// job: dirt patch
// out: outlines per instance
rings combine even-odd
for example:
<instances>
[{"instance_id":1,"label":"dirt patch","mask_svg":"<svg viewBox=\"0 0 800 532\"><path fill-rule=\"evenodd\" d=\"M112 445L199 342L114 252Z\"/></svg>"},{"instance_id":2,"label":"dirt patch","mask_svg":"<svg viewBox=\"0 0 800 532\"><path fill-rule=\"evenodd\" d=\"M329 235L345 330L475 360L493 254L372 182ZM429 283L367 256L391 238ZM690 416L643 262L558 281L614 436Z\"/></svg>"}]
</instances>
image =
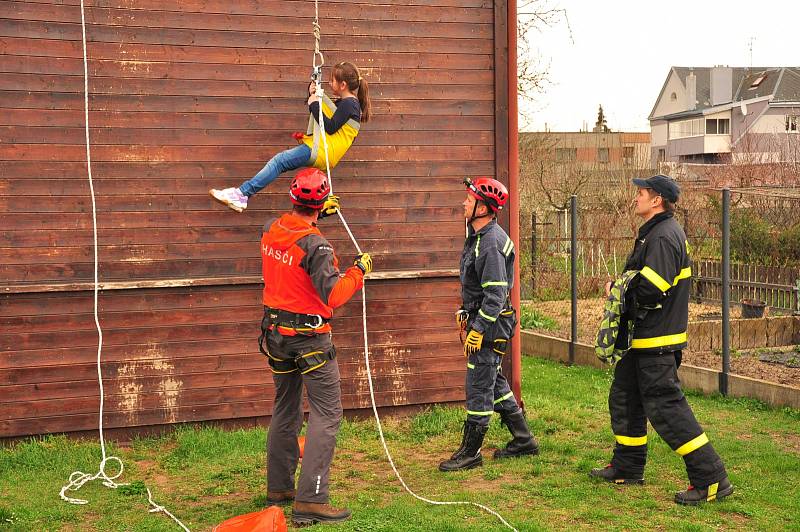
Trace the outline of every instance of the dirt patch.
<instances>
[{"instance_id":1,"label":"dirt patch","mask_svg":"<svg viewBox=\"0 0 800 532\"><path fill-rule=\"evenodd\" d=\"M773 441L780 442L781 448L797 455L800 456L800 434L796 433L782 433L772 432Z\"/></svg>"},{"instance_id":2,"label":"dirt patch","mask_svg":"<svg viewBox=\"0 0 800 532\"><path fill-rule=\"evenodd\" d=\"M135 462L139 471L147 483L151 483L153 484L165 492L169 492L173 482L171 478L165 473L155 461L151 460L140 460Z\"/></svg>"},{"instance_id":3,"label":"dirt patch","mask_svg":"<svg viewBox=\"0 0 800 532\"><path fill-rule=\"evenodd\" d=\"M795 368L781 364L772 363L759 360L759 354L756 350L752 352L738 351L731 355L731 373L748 377L800 388L800 368ZM578 341L591 345L594 343L598 325L602 317L604 300L598 298L578 300ZM570 313L571 303L568 299L558 301L536 302L528 303L536 310L554 319L559 327L555 330L534 329L534 331L566 339L570 339L571 321ZM693 352L684 350L683 362L700 367L719 370L722 366L721 354L709 352ZM690 321L700 321L721 312L719 305L711 305L690 303L689 314ZM741 318L741 309L732 307L730 315L732 319Z\"/></svg>"},{"instance_id":4,"label":"dirt patch","mask_svg":"<svg viewBox=\"0 0 800 532\"><path fill-rule=\"evenodd\" d=\"M581 342L590 344L594 342L598 326L602 318L604 300L599 298L578 300L578 337ZM560 300L556 301L536 302L522 302L530 305L535 309L556 321L558 325L558 329L551 331L537 329L537 331L562 338L569 338L571 327L571 302L567 300ZM700 321L721 312L718 305L713 305L690 303L689 314L690 321ZM732 308L730 318L734 319L742 317L740 309Z\"/></svg>"},{"instance_id":5,"label":"dirt patch","mask_svg":"<svg viewBox=\"0 0 800 532\"><path fill-rule=\"evenodd\" d=\"M756 353L733 352L730 361L731 373L734 374L799 388L800 388L800 368L794 368L778 364L760 361ZM719 370L722 366L722 355L717 353L684 351L683 362L695 366Z\"/></svg>"}]
</instances>

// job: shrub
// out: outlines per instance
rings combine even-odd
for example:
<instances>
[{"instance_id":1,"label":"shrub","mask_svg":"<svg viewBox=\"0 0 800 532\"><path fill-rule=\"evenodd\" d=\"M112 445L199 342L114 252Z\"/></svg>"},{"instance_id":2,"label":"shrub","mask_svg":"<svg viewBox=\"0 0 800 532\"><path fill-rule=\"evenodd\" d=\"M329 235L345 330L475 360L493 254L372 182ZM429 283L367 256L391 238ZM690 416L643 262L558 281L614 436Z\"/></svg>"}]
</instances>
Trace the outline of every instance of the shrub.
<instances>
[{"instance_id":1,"label":"shrub","mask_svg":"<svg viewBox=\"0 0 800 532\"><path fill-rule=\"evenodd\" d=\"M777 236L772 232L769 224L761 218L743 210L737 210L731 213L730 230L730 246L732 259L747 262L771 263L779 258Z\"/></svg>"},{"instance_id":2,"label":"shrub","mask_svg":"<svg viewBox=\"0 0 800 532\"><path fill-rule=\"evenodd\" d=\"M523 305L521 309L520 318L520 327L523 329L537 329L554 330L558 328L557 322L552 318L542 313L528 305Z\"/></svg>"},{"instance_id":3,"label":"shrub","mask_svg":"<svg viewBox=\"0 0 800 532\"><path fill-rule=\"evenodd\" d=\"M800 223L781 232L778 237L778 250L781 256L785 258L787 261L796 262L800 262Z\"/></svg>"}]
</instances>

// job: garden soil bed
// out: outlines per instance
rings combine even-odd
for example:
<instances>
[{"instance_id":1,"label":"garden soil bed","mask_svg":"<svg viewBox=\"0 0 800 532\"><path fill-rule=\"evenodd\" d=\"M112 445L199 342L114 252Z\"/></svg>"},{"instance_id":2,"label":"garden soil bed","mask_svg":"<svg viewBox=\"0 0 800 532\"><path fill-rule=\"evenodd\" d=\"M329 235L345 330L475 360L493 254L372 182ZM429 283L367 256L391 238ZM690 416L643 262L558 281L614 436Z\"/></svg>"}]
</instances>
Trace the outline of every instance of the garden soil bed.
<instances>
[{"instance_id":1,"label":"garden soil bed","mask_svg":"<svg viewBox=\"0 0 800 532\"><path fill-rule=\"evenodd\" d=\"M777 363L772 363L759 360L760 353L756 351L741 352L733 351L731 358L731 373L800 388L800 368L792 367ZM594 343L598 325L602 316L603 300L599 298L578 300L578 335L579 341L590 345ZM559 324L556 330L534 329L534 331L566 339L570 337L571 322L570 317L570 309L571 305L569 300L540 302L526 302L539 312L555 320ZM722 365L722 359L720 354L710 352L696 353L684 350L683 362L694 366L720 370ZM720 306L690 303L690 321L700 321L711 316L721 314ZM731 318L739 318L741 314L740 308L731 308Z\"/></svg>"}]
</instances>

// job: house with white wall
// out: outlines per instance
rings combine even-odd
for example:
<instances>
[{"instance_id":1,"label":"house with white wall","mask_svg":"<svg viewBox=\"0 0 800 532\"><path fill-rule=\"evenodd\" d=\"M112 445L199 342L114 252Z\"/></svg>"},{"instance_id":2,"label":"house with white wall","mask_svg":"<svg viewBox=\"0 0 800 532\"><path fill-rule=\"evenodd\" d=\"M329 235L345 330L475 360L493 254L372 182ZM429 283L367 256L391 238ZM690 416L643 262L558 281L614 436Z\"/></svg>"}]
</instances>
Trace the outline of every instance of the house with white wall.
<instances>
[{"instance_id":1,"label":"house with white wall","mask_svg":"<svg viewBox=\"0 0 800 532\"><path fill-rule=\"evenodd\" d=\"M678 163L722 164L747 158L752 161L766 162L797 161L800 150L800 67L760 67L740 68L716 66L712 67L671 67L649 117L651 128L651 162L653 166L663 162Z\"/></svg>"}]
</instances>

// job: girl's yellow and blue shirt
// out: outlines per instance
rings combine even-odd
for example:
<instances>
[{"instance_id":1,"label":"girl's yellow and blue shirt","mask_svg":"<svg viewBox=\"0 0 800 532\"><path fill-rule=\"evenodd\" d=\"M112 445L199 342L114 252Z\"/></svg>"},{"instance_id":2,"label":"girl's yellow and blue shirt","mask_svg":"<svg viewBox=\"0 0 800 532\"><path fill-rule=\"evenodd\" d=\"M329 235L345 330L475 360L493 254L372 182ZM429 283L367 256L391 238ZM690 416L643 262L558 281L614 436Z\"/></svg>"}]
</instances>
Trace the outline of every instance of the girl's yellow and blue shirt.
<instances>
[{"instance_id":1,"label":"girl's yellow and blue shirt","mask_svg":"<svg viewBox=\"0 0 800 532\"><path fill-rule=\"evenodd\" d=\"M344 98L335 103L325 95L322 102L323 106L324 122L327 144L328 161L331 168L335 167L350 147L359 133L361 110L358 100L352 97ZM302 140L311 150L311 155L307 165L326 171L325 147L317 120L319 113L319 102L316 101L309 105L310 116L307 131Z\"/></svg>"}]
</instances>

